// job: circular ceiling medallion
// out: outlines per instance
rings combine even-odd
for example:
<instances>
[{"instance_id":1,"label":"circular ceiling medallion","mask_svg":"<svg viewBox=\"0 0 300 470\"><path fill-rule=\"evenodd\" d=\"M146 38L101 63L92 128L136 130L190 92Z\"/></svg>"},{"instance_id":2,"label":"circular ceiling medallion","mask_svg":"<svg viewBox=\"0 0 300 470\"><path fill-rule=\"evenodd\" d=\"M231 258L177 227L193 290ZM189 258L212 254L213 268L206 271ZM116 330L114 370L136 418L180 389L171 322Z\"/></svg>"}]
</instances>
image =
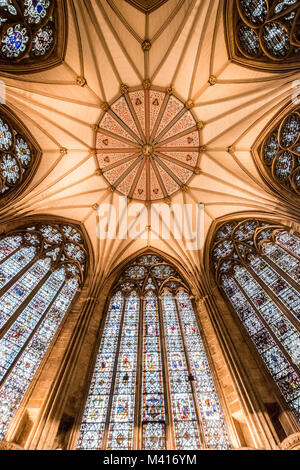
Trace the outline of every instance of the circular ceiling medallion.
<instances>
[{"instance_id":1,"label":"circular ceiling medallion","mask_svg":"<svg viewBox=\"0 0 300 470\"><path fill-rule=\"evenodd\" d=\"M148 89L132 89L123 94L106 109L101 119L96 135L96 143L97 161L101 172L110 186L129 198L145 201L154 201L167 198L185 187L195 173L199 163L200 143L200 132L195 117L190 109L190 102L185 103L168 90L152 87Z\"/></svg>"}]
</instances>

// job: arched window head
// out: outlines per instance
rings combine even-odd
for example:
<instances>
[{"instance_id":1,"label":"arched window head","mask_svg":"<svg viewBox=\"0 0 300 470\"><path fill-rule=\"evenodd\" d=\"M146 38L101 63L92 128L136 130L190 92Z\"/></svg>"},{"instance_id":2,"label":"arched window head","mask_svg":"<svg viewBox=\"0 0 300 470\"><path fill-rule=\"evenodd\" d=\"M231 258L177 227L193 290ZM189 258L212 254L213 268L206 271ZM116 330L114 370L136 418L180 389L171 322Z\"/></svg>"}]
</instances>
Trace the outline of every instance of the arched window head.
<instances>
[{"instance_id":1,"label":"arched window head","mask_svg":"<svg viewBox=\"0 0 300 470\"><path fill-rule=\"evenodd\" d=\"M0 53L0 70L19 73L39 71L56 65L61 62L64 53L65 29L66 20L65 15L65 5L63 0L2 0L0 3L0 32L1 36Z\"/></svg>"},{"instance_id":2,"label":"arched window head","mask_svg":"<svg viewBox=\"0 0 300 470\"><path fill-rule=\"evenodd\" d=\"M287 191L300 196L300 145L299 141L300 133L300 108L294 108L283 115L281 113L279 118L266 129L261 135L265 137L259 139L259 143L254 146L254 155L262 172L271 180L271 184L275 183L279 190Z\"/></svg>"},{"instance_id":3,"label":"arched window head","mask_svg":"<svg viewBox=\"0 0 300 470\"><path fill-rule=\"evenodd\" d=\"M299 69L300 65L299 8L298 0L275 0L271 2L267 0L230 0L225 2L227 38L230 51L230 55L234 61L243 65L265 70L280 71Z\"/></svg>"},{"instance_id":4,"label":"arched window head","mask_svg":"<svg viewBox=\"0 0 300 470\"><path fill-rule=\"evenodd\" d=\"M211 260L217 283L225 294L228 303L238 316L258 351L267 368L277 385L286 402L295 415L296 419L300 422L300 330L299 326L300 316L300 237L298 233L292 233L282 225L256 219L249 219L240 221L229 221L217 229L211 249Z\"/></svg>"},{"instance_id":5,"label":"arched window head","mask_svg":"<svg viewBox=\"0 0 300 470\"><path fill-rule=\"evenodd\" d=\"M1 399L0 408L0 440L4 438L6 432L38 368L62 321L70 307L85 278L87 262L87 255L83 236L79 228L67 223L38 223L23 227L1 236L0 241L0 395Z\"/></svg>"},{"instance_id":6,"label":"arched window head","mask_svg":"<svg viewBox=\"0 0 300 470\"><path fill-rule=\"evenodd\" d=\"M15 115L5 106L0 106L0 206L5 204L11 197L15 197L28 184L36 169L40 160L40 151L38 145L30 135L27 129L20 123Z\"/></svg>"},{"instance_id":7,"label":"arched window head","mask_svg":"<svg viewBox=\"0 0 300 470\"><path fill-rule=\"evenodd\" d=\"M83 416L77 448L82 449L143 449L152 450L175 449L197 449L206 448L227 449L231 447L220 403L187 285L174 267L155 254L146 254L137 258L123 270L110 296L103 325L99 348Z\"/></svg>"}]
</instances>

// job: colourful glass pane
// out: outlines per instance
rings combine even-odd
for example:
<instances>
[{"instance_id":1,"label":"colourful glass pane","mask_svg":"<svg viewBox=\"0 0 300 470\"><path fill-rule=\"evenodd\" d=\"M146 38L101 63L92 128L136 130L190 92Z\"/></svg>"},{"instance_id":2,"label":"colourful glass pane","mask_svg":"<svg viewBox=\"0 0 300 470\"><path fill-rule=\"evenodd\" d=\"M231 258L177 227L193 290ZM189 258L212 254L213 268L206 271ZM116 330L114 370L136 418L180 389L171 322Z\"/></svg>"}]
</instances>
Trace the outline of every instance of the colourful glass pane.
<instances>
[{"instance_id":1,"label":"colourful glass pane","mask_svg":"<svg viewBox=\"0 0 300 470\"><path fill-rule=\"evenodd\" d=\"M4 436L50 344L79 287L80 270L72 259L65 263L65 259L59 256L62 251L62 246L66 241L59 225L46 227L39 225L23 228L19 233L7 237L0 242L0 328L5 327L0 342L0 440ZM50 232L54 237L51 241ZM44 244L40 243L44 237Z\"/></svg>"},{"instance_id":2,"label":"colourful glass pane","mask_svg":"<svg viewBox=\"0 0 300 470\"><path fill-rule=\"evenodd\" d=\"M117 342L113 342L107 351L107 343L104 335L101 341L89 393L88 399L85 407L78 444L78 447L82 449L90 449L94 448L98 449L102 447L103 431L105 427L108 401L111 387L114 362L115 355L117 351ZM119 332L120 325L122 317L124 300L121 292L118 292L111 300L108 311L104 328L104 332L107 325L115 325L116 331ZM90 431L93 430L93 434L98 433L98 439L91 439ZM92 446L97 444L97 448Z\"/></svg>"},{"instance_id":3,"label":"colourful glass pane","mask_svg":"<svg viewBox=\"0 0 300 470\"><path fill-rule=\"evenodd\" d=\"M103 330L96 364L84 413L77 447L81 449L118 449L123 450L137 448L148 450L161 450L174 447L178 449L198 449L202 447L201 440L205 440L206 447L223 449L231 447L217 394L214 385L191 303L184 291L180 292L181 319L178 312L175 294L168 292L159 298L157 285L165 279L170 289L178 290L182 284L173 277L179 277L175 268L165 263L159 257L150 254L139 257L128 267L124 269L117 284L127 297L124 301L121 291L112 298L112 303L118 296L125 305L123 315L120 307L116 308L109 306ZM191 368L197 372L198 388L192 387ZM134 285L139 285L141 289L141 296L134 290ZM196 412L199 407L203 410L201 416ZM203 423L205 428L203 438L201 437ZM167 435L171 438L171 442L167 443Z\"/></svg>"}]
</instances>

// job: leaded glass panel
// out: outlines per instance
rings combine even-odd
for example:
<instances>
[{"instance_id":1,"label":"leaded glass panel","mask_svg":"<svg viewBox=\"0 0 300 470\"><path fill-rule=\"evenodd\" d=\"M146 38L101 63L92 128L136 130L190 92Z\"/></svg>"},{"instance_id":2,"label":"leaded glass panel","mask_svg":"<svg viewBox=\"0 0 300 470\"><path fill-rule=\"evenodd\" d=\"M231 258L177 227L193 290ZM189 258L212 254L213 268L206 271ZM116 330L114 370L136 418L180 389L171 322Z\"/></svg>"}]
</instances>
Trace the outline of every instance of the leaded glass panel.
<instances>
[{"instance_id":1,"label":"leaded glass panel","mask_svg":"<svg viewBox=\"0 0 300 470\"><path fill-rule=\"evenodd\" d=\"M199 449L206 448L229 449L231 445L222 411L190 298L183 288L183 281L174 267L166 263L157 255L147 254L139 257L123 270L115 288L118 292L112 295L101 336L98 354L83 415L77 449L140 449L153 450L174 449Z\"/></svg>"},{"instance_id":2,"label":"leaded glass panel","mask_svg":"<svg viewBox=\"0 0 300 470\"><path fill-rule=\"evenodd\" d=\"M0 439L4 438L6 432L38 369L45 354L53 339L83 280L82 266L73 252L66 257L63 253L63 247L71 242L69 236L65 229L69 227L65 225L49 225L47 231L42 223L36 226L23 228L8 236L4 236L0 243L0 398ZM85 264L86 256L81 237L81 243L76 246L82 254L81 262ZM79 235L78 230L69 225L70 230ZM53 239L49 233L55 234Z\"/></svg>"},{"instance_id":3,"label":"leaded glass panel","mask_svg":"<svg viewBox=\"0 0 300 470\"><path fill-rule=\"evenodd\" d=\"M287 403L295 414L296 418L300 420L299 406L300 382L300 338L299 323L300 315L299 266L300 240L298 235L290 232L285 227L258 220L247 220L223 225L217 232L213 246L211 250L217 282L225 293L230 303L240 319ZM230 250L224 250L224 246L230 246Z\"/></svg>"}]
</instances>

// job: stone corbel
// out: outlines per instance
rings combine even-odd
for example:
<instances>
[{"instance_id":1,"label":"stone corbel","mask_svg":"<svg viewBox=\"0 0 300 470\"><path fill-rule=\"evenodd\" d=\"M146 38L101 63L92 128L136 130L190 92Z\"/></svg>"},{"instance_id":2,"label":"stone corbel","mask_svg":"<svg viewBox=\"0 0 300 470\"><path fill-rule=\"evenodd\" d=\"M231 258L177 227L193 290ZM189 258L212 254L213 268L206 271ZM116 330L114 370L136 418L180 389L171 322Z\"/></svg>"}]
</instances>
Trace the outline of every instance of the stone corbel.
<instances>
[{"instance_id":1,"label":"stone corbel","mask_svg":"<svg viewBox=\"0 0 300 470\"><path fill-rule=\"evenodd\" d=\"M280 449L283 450L300 450L300 432L297 432L290 435L285 439L282 442L280 446Z\"/></svg>"}]
</instances>

